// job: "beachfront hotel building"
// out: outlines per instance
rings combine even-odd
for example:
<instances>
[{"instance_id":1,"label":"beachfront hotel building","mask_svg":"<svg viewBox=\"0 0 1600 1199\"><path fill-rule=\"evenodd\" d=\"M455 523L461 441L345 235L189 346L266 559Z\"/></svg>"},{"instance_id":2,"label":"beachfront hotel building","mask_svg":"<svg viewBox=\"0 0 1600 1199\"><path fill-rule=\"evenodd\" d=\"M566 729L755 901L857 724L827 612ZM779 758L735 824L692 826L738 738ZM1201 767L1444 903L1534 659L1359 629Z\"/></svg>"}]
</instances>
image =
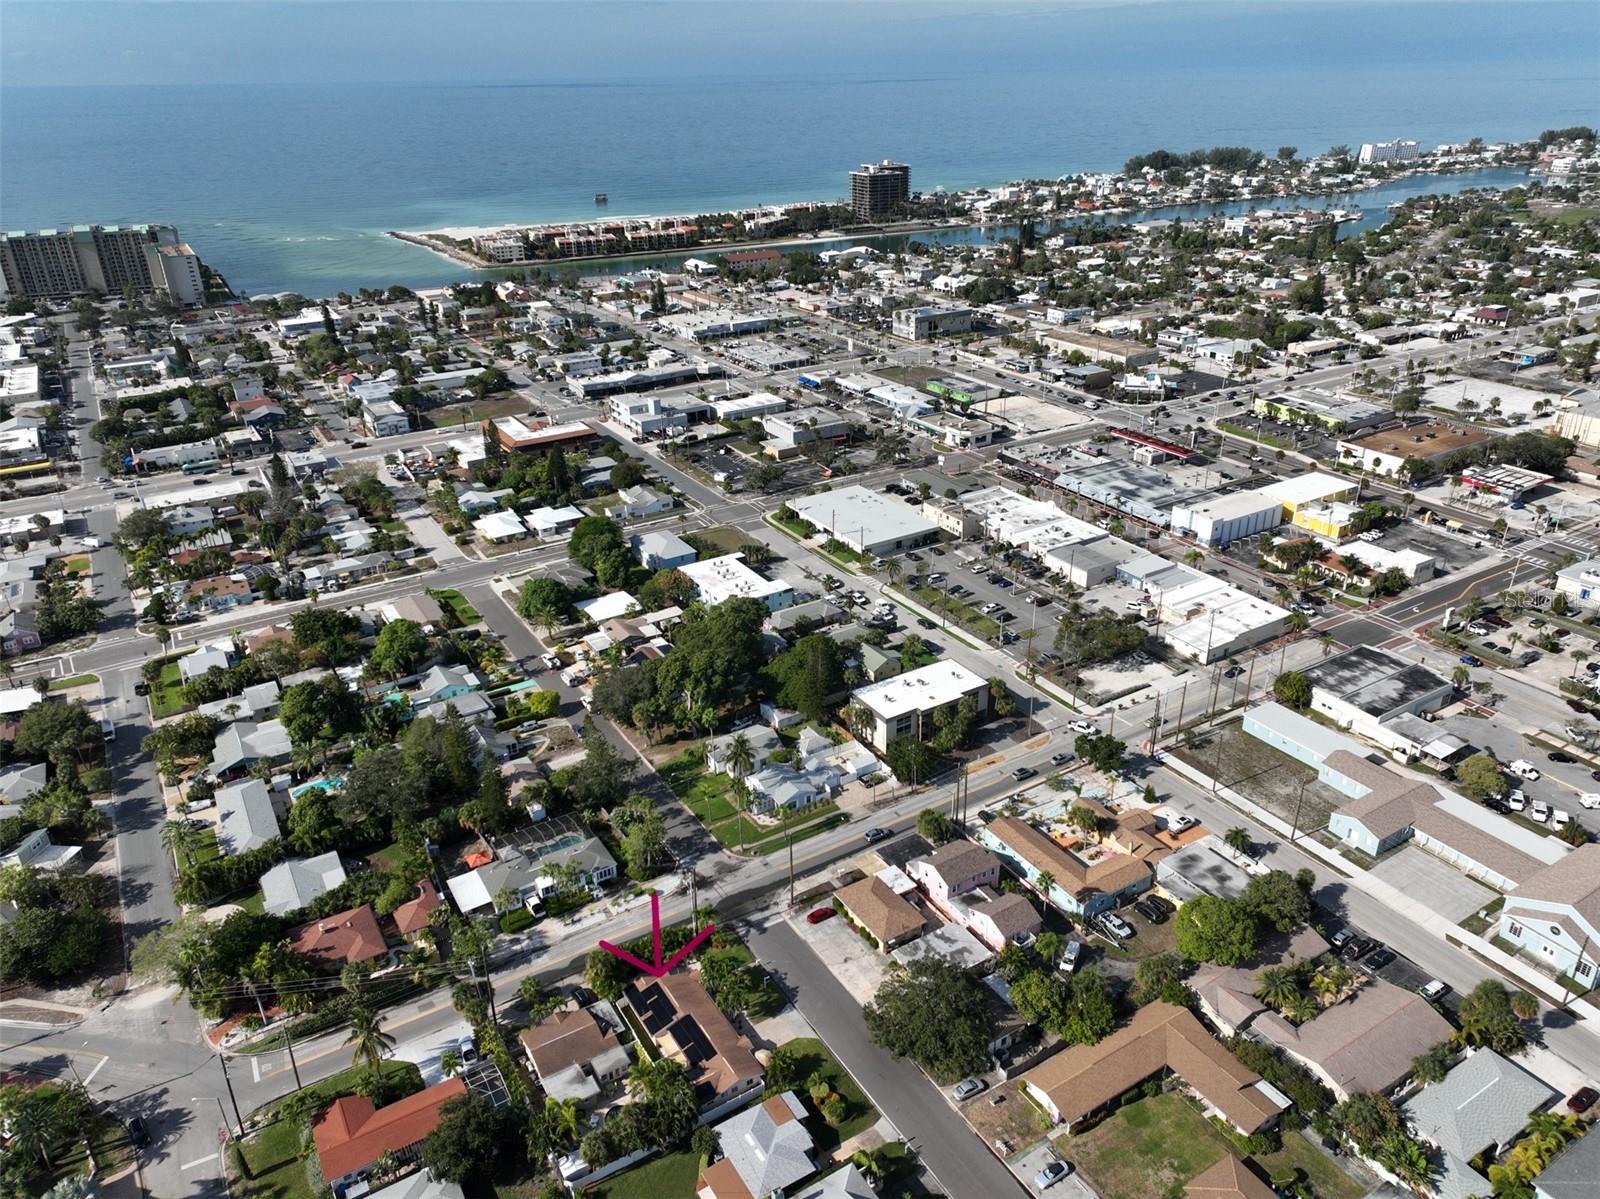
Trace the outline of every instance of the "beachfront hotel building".
<instances>
[{"instance_id":1,"label":"beachfront hotel building","mask_svg":"<svg viewBox=\"0 0 1600 1199\"><path fill-rule=\"evenodd\" d=\"M80 225L65 229L0 233L0 280L6 297L64 299L95 291L113 296L130 286L140 293L162 292L180 304L198 303L203 297L198 261L171 225L123 226Z\"/></svg>"}]
</instances>

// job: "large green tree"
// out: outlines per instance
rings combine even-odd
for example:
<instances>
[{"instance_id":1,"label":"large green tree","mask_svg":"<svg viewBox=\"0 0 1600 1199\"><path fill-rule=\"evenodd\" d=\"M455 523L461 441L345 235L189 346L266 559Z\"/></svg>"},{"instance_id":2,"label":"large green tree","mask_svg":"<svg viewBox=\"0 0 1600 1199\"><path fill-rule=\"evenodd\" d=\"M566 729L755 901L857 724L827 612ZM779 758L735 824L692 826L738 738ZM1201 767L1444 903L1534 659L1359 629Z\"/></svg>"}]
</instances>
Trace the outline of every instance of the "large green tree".
<instances>
[{"instance_id":1,"label":"large green tree","mask_svg":"<svg viewBox=\"0 0 1600 1199\"><path fill-rule=\"evenodd\" d=\"M941 1082L984 1070L988 1061L989 1019L981 985L963 970L933 957L915 960L908 968L892 971L862 1012L872 1041L897 1057L908 1057Z\"/></svg>"},{"instance_id":2,"label":"large green tree","mask_svg":"<svg viewBox=\"0 0 1600 1199\"><path fill-rule=\"evenodd\" d=\"M1203 895L1182 904L1175 919L1177 950L1190 961L1207 961L1233 966L1242 964L1253 956L1256 942L1256 918L1242 903L1208 895Z\"/></svg>"}]
</instances>

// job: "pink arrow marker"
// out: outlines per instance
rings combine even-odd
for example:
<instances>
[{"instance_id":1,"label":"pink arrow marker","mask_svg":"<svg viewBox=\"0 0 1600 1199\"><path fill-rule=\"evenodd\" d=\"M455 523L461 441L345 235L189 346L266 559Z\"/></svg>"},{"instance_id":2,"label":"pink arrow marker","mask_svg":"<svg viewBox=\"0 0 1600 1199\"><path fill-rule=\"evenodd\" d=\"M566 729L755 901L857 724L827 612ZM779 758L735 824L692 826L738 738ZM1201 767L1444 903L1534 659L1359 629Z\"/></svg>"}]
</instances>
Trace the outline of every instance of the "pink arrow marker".
<instances>
[{"instance_id":1,"label":"pink arrow marker","mask_svg":"<svg viewBox=\"0 0 1600 1199\"><path fill-rule=\"evenodd\" d=\"M598 946L627 963L652 976L659 978L671 971L711 935L715 925L706 925L681 949L663 964L662 958L661 925L659 910L659 895L651 894L652 922L653 963L648 963L626 950L603 940L598 941Z\"/></svg>"}]
</instances>

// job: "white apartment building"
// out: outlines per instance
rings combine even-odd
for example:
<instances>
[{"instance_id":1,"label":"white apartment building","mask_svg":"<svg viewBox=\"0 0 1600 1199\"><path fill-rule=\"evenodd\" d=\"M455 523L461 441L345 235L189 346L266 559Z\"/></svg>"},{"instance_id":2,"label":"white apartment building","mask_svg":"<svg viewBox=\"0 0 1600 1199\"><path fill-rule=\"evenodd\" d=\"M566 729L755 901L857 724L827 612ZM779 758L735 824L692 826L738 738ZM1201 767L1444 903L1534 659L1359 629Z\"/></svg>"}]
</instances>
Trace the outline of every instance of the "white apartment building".
<instances>
[{"instance_id":1,"label":"white apartment building","mask_svg":"<svg viewBox=\"0 0 1600 1199\"><path fill-rule=\"evenodd\" d=\"M1419 142L1413 140L1394 140L1394 141L1362 144L1358 158L1360 164L1377 164L1413 160L1420 156Z\"/></svg>"},{"instance_id":2,"label":"white apartment building","mask_svg":"<svg viewBox=\"0 0 1600 1199\"><path fill-rule=\"evenodd\" d=\"M788 584L765 578L744 563L742 554L736 553L696 562L685 562L675 567L695 585L698 598L709 608L731 598L750 598L762 600L772 612L790 606L794 601L794 592Z\"/></svg>"},{"instance_id":3,"label":"white apartment building","mask_svg":"<svg viewBox=\"0 0 1600 1199\"><path fill-rule=\"evenodd\" d=\"M883 752L892 741L905 737L922 740L934 729L934 713L971 695L975 699L979 720L990 710L988 684L982 677L954 661L944 660L855 690L851 701L864 708L872 718L867 740L876 751Z\"/></svg>"},{"instance_id":4,"label":"white apartment building","mask_svg":"<svg viewBox=\"0 0 1600 1199\"><path fill-rule=\"evenodd\" d=\"M928 340L936 336L968 332L972 329L973 311L970 307L956 305L930 305L896 310L892 316L892 330L895 336L914 341Z\"/></svg>"}]
</instances>

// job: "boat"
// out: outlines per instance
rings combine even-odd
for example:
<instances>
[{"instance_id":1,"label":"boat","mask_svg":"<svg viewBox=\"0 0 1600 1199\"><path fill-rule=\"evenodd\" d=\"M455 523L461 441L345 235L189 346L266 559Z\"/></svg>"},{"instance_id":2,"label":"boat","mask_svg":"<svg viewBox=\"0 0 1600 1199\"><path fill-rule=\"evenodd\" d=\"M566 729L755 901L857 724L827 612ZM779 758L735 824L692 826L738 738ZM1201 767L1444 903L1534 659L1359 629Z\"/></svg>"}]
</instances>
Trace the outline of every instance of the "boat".
<instances>
[{"instance_id":1,"label":"boat","mask_svg":"<svg viewBox=\"0 0 1600 1199\"><path fill-rule=\"evenodd\" d=\"M594 194L594 203L597 205L604 205L608 203L608 195L604 192L598 192Z\"/></svg>"}]
</instances>

